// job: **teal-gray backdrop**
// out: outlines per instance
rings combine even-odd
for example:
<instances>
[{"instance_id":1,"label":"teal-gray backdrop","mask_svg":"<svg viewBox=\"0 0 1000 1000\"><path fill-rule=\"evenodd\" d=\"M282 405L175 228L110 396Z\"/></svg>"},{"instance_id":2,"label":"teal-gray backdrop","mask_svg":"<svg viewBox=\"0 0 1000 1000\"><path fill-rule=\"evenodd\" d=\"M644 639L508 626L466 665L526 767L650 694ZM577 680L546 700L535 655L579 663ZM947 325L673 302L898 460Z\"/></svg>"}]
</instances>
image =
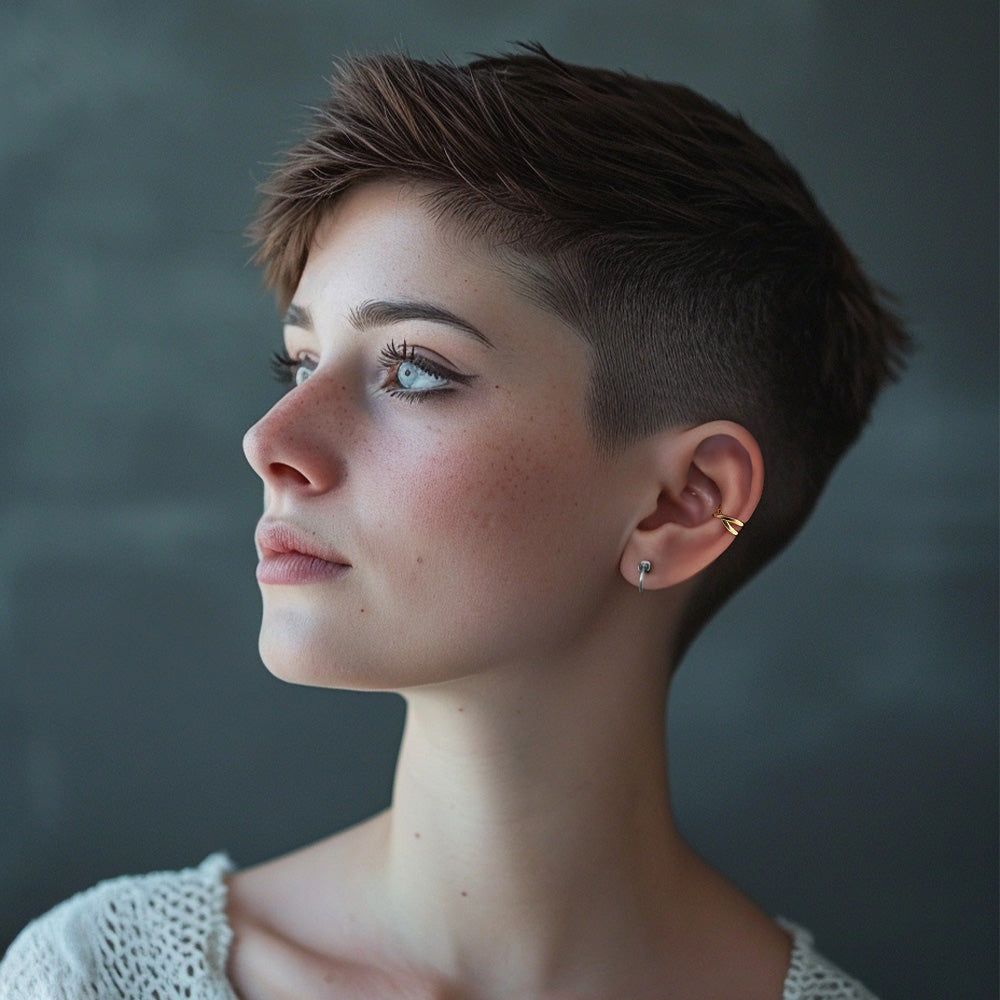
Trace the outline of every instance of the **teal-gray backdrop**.
<instances>
[{"instance_id":1,"label":"teal-gray backdrop","mask_svg":"<svg viewBox=\"0 0 1000 1000\"><path fill-rule=\"evenodd\" d=\"M306 106L322 97L332 55L401 45L423 57L496 50L517 39L538 39L562 57L685 82L739 111L793 160L876 278L895 292L922 346L904 382L887 393L864 440L843 464L813 520L790 550L731 604L692 651L677 680L670 725L679 820L695 845L765 906L815 929L820 945L887 999L989 996L996 986L997 306L997 10L993 2L811 0L550 2L243 0L8 0L0 9L0 275L4 357L0 459L0 947L32 916L103 876L188 864L221 847L245 865L352 823L386 803L402 711L395 697L307 691L279 684L260 667L255 648L258 608L251 540L260 486L241 458L240 434L276 395L266 367L279 330L241 235L267 162L295 136Z\"/></svg>"}]
</instances>

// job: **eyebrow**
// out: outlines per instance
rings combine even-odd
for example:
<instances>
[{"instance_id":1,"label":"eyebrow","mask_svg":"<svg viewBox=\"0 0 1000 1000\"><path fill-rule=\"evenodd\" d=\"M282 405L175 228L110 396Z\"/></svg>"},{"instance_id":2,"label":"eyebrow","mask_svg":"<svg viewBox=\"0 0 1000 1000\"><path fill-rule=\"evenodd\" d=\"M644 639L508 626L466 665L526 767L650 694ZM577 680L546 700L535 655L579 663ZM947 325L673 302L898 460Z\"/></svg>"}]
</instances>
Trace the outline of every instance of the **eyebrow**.
<instances>
[{"instance_id":1,"label":"eyebrow","mask_svg":"<svg viewBox=\"0 0 1000 1000\"><path fill-rule=\"evenodd\" d=\"M493 342L474 325L448 310L435 304L413 300L368 300L351 309L348 314L349 323L362 333L378 327L413 320L419 320L448 325L468 335L488 347L493 348ZM296 326L308 330L313 330L313 320L309 308L292 303L288 308L282 321L284 325Z\"/></svg>"}]
</instances>

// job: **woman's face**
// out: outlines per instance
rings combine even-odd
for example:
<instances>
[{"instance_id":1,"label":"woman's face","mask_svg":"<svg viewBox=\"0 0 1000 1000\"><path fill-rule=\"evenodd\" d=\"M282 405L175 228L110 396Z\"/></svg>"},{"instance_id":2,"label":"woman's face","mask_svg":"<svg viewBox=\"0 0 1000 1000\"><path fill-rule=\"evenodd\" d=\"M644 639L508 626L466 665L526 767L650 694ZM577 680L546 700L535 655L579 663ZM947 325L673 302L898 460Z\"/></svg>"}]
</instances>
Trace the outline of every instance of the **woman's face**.
<instances>
[{"instance_id":1,"label":"woman's face","mask_svg":"<svg viewBox=\"0 0 1000 1000\"><path fill-rule=\"evenodd\" d=\"M265 483L265 510L257 536L263 615L260 647L268 668L288 680L321 685L400 689L512 664L531 664L570 646L597 623L611 588L623 586L617 566L630 523L625 492L617 488L627 459L598 452L587 423L588 348L569 327L518 293L513 282L448 223L434 220L413 188L380 182L351 190L336 203L319 228L285 323L286 365L294 385L244 438L247 458Z\"/></svg>"}]
</instances>

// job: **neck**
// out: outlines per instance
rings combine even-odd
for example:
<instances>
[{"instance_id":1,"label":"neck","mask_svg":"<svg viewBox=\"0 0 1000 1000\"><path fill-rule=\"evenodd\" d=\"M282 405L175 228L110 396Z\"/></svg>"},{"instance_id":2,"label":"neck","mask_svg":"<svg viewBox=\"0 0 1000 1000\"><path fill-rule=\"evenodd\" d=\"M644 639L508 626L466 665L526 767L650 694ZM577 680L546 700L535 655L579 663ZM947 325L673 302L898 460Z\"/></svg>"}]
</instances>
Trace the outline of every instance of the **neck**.
<instances>
[{"instance_id":1,"label":"neck","mask_svg":"<svg viewBox=\"0 0 1000 1000\"><path fill-rule=\"evenodd\" d=\"M651 938L661 936L664 908L676 895L691 856L676 833L669 808L664 725L666 650L632 650L628 657L592 657L585 663L536 665L409 692L408 715L398 766L392 808L384 819L386 887L397 922L411 937L406 946L438 969L479 985L483 995L563 980L562 969L579 974L610 945L619 954L646 947L641 930L647 928ZM486 982L487 969L520 981ZM498 937L509 960L498 964Z\"/></svg>"}]
</instances>

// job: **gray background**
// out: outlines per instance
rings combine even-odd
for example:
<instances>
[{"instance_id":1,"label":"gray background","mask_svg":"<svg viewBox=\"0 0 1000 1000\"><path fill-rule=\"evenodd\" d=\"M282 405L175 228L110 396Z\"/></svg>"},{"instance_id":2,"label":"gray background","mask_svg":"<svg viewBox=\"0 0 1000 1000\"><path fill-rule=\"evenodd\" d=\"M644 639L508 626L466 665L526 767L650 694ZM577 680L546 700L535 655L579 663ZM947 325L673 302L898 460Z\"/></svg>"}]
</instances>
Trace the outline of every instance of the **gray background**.
<instances>
[{"instance_id":1,"label":"gray background","mask_svg":"<svg viewBox=\"0 0 1000 1000\"><path fill-rule=\"evenodd\" d=\"M995 990L997 525L996 434L996 11L994 2L507 2L148 2L6 1L0 11L0 286L4 337L0 554L0 946L31 916L106 875L187 865L222 847L246 865L356 821L386 803L402 705L395 697L296 690L269 677L256 658L258 604L250 533L259 509L259 485L240 455L240 434L277 394L266 368L279 329L241 236L267 163L295 136L305 105L321 99L332 54L402 45L423 56L497 50L513 39L539 39L562 57L683 81L737 109L793 159L876 278L896 292L922 346L905 381L887 394L865 439L842 465L815 518L790 551L739 597L694 648L677 681L670 719L678 816L694 844L767 907L813 928L822 947L886 998L986 997Z\"/></svg>"}]
</instances>

